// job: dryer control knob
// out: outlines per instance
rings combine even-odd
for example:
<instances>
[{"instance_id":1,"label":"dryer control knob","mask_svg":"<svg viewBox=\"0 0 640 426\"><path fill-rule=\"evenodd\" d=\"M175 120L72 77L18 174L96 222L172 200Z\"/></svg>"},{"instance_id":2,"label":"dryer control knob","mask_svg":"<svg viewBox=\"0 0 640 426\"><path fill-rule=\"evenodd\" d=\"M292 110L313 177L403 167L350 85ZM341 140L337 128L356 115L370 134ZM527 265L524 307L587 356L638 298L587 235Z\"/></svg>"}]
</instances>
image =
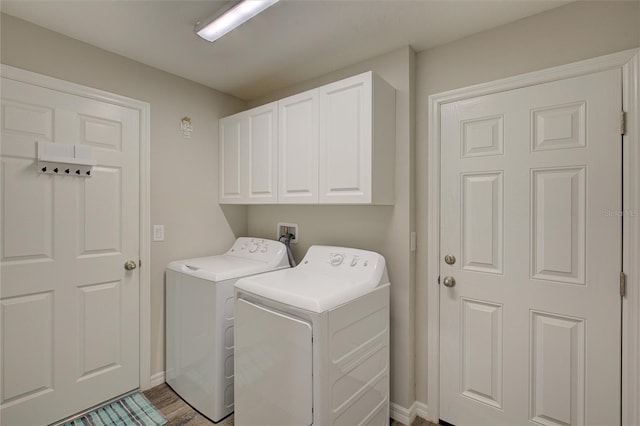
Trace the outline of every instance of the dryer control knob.
<instances>
[{"instance_id":1,"label":"dryer control knob","mask_svg":"<svg viewBox=\"0 0 640 426\"><path fill-rule=\"evenodd\" d=\"M344 257L343 255L338 253L335 253L330 255L330 264L333 266L339 266L344 261Z\"/></svg>"},{"instance_id":2,"label":"dryer control knob","mask_svg":"<svg viewBox=\"0 0 640 426\"><path fill-rule=\"evenodd\" d=\"M254 243L250 246L249 251L251 253L253 253L257 251L259 246L258 244Z\"/></svg>"}]
</instances>

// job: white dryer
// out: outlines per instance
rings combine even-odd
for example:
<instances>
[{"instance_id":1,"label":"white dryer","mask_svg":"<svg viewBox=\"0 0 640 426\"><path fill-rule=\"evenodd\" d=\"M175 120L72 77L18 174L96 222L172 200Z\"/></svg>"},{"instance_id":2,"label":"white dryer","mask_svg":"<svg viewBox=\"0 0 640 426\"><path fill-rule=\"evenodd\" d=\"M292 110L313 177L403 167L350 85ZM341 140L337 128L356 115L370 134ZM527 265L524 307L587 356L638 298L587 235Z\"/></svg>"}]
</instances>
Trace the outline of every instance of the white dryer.
<instances>
[{"instance_id":1,"label":"white dryer","mask_svg":"<svg viewBox=\"0 0 640 426\"><path fill-rule=\"evenodd\" d=\"M383 256L373 252L348 248L313 245L297 267L241 279L236 282L235 412L234 424L238 426L271 425L275 426L389 424L389 301L390 285Z\"/></svg>"},{"instance_id":2,"label":"white dryer","mask_svg":"<svg viewBox=\"0 0 640 426\"><path fill-rule=\"evenodd\" d=\"M289 267L285 244L275 241L242 237L237 239L231 248L222 255L170 262L166 270L166 331L165 358L166 382L189 404L213 421L218 421L232 412L234 408L233 382L234 378L234 295L233 286L238 278Z\"/></svg>"}]
</instances>

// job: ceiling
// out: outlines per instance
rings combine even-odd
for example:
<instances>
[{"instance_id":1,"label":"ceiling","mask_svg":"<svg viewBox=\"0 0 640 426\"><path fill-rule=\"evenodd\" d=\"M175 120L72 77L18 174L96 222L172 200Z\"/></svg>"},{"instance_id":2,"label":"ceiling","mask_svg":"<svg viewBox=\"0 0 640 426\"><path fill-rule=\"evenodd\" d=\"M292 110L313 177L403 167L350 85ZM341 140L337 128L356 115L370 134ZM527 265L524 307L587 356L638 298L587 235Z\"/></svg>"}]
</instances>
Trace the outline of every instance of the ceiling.
<instances>
[{"instance_id":1,"label":"ceiling","mask_svg":"<svg viewBox=\"0 0 640 426\"><path fill-rule=\"evenodd\" d=\"M273 91L410 44L417 52L565 4L568 1L550 0L488 1L480 0L282 0L242 26L212 44L194 35L193 25L215 13L225 2L217 0L1 0L1 11L60 33L246 100L258 98Z\"/></svg>"}]
</instances>

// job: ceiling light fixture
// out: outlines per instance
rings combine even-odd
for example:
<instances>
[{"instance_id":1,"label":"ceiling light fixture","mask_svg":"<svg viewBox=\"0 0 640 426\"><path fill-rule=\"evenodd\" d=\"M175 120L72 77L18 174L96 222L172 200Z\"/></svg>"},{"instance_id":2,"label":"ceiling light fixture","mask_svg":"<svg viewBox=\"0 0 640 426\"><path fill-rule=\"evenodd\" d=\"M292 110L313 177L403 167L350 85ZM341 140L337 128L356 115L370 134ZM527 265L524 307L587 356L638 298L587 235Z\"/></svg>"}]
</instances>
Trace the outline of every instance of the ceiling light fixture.
<instances>
[{"instance_id":1,"label":"ceiling light fixture","mask_svg":"<svg viewBox=\"0 0 640 426\"><path fill-rule=\"evenodd\" d=\"M279 0L245 0L237 2L231 2L229 6L224 8L213 16L203 23L198 22L194 29L197 35L206 40L213 42L255 16L278 1Z\"/></svg>"}]
</instances>

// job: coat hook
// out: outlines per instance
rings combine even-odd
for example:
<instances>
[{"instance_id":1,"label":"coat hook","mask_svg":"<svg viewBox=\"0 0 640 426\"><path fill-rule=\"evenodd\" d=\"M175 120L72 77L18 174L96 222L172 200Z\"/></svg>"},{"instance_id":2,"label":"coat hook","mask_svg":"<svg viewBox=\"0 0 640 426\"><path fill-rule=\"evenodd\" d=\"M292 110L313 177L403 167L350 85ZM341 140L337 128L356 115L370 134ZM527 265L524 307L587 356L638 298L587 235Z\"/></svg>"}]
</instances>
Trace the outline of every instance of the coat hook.
<instances>
[{"instance_id":1,"label":"coat hook","mask_svg":"<svg viewBox=\"0 0 640 426\"><path fill-rule=\"evenodd\" d=\"M91 171L89 169L86 173L86 175L90 176Z\"/></svg>"},{"instance_id":2,"label":"coat hook","mask_svg":"<svg viewBox=\"0 0 640 426\"><path fill-rule=\"evenodd\" d=\"M71 173L70 172L70 169L66 169L65 172L67 174Z\"/></svg>"},{"instance_id":3,"label":"coat hook","mask_svg":"<svg viewBox=\"0 0 640 426\"><path fill-rule=\"evenodd\" d=\"M43 167L41 170L42 172L46 172L47 171L47 167Z\"/></svg>"},{"instance_id":4,"label":"coat hook","mask_svg":"<svg viewBox=\"0 0 640 426\"><path fill-rule=\"evenodd\" d=\"M58 168L55 168L53 171L56 173L58 173Z\"/></svg>"},{"instance_id":5,"label":"coat hook","mask_svg":"<svg viewBox=\"0 0 640 426\"><path fill-rule=\"evenodd\" d=\"M78 170L80 169L76 170L76 174L79 175L80 175L80 170Z\"/></svg>"}]
</instances>

